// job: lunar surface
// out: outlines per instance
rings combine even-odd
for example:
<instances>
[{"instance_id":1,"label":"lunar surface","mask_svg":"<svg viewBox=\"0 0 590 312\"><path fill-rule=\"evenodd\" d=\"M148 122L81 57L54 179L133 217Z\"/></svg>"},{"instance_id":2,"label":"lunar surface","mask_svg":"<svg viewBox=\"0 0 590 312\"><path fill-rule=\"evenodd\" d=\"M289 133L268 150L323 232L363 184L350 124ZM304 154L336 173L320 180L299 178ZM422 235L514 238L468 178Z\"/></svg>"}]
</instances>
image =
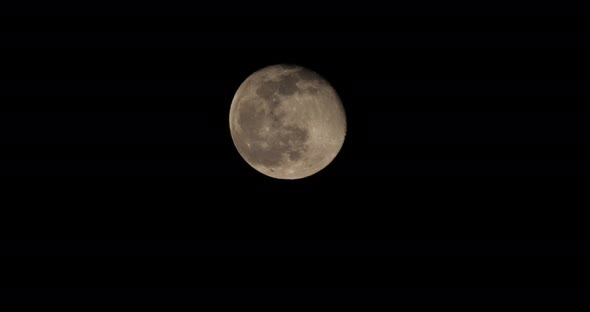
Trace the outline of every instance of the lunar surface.
<instances>
[{"instance_id":1,"label":"lunar surface","mask_svg":"<svg viewBox=\"0 0 590 312\"><path fill-rule=\"evenodd\" d=\"M328 166L338 154L344 142L346 131L346 115L340 99L333 87L317 73L303 67L291 65L274 65L262 69L249 76L239 87L231 104L229 120L232 139L239 153L248 164L258 171L270 177L281 179L299 179L313 175Z\"/></svg>"}]
</instances>

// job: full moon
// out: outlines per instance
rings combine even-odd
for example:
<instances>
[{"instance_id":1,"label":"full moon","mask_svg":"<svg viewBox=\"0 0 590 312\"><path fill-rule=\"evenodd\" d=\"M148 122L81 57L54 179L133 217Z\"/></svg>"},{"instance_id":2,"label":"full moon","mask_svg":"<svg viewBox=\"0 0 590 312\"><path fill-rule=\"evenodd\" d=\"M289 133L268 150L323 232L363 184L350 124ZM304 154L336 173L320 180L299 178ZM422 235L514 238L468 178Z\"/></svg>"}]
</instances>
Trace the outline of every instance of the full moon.
<instances>
[{"instance_id":1,"label":"full moon","mask_svg":"<svg viewBox=\"0 0 590 312\"><path fill-rule=\"evenodd\" d=\"M314 71L299 66L282 64L266 67L253 73L240 85L232 101L229 116L230 131L233 142L242 158L252 167L261 173L277 179L298 179L308 177L322 170L332 162L342 148L346 133L346 118L344 109L340 99L333 87L322 77Z\"/></svg>"}]
</instances>

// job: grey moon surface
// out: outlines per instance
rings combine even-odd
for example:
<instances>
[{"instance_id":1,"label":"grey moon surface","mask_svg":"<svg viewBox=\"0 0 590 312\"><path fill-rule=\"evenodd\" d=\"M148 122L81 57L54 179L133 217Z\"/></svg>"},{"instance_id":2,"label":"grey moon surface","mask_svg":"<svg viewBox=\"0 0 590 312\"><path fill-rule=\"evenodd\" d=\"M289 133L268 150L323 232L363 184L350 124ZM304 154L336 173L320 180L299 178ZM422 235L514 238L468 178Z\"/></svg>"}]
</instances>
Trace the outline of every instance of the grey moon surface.
<instances>
[{"instance_id":1,"label":"grey moon surface","mask_svg":"<svg viewBox=\"0 0 590 312\"><path fill-rule=\"evenodd\" d=\"M345 138L347 125L345 112L339 96L329 82L313 71L300 66L280 64L266 67L253 73L241 84L232 100L229 117L230 131L233 142L242 158L252 167L261 173L274 178L283 179L298 179L310 176L322 170L332 162L342 148Z\"/></svg>"}]
</instances>

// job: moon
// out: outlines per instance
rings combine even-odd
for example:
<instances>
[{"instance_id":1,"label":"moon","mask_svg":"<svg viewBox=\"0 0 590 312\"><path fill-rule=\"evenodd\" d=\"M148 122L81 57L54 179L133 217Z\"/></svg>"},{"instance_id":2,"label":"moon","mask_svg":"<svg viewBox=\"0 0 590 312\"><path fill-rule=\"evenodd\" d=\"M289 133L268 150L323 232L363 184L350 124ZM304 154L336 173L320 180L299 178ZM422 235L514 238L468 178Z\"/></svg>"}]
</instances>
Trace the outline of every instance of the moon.
<instances>
[{"instance_id":1,"label":"moon","mask_svg":"<svg viewBox=\"0 0 590 312\"><path fill-rule=\"evenodd\" d=\"M264 175L279 179L299 179L311 176L322 170L333 161L343 146L347 127L345 111L339 96L329 82L315 72L301 66L281 64L263 68L250 75L239 87L232 101L229 116L230 133L234 144L242 158L252 167Z\"/></svg>"}]
</instances>

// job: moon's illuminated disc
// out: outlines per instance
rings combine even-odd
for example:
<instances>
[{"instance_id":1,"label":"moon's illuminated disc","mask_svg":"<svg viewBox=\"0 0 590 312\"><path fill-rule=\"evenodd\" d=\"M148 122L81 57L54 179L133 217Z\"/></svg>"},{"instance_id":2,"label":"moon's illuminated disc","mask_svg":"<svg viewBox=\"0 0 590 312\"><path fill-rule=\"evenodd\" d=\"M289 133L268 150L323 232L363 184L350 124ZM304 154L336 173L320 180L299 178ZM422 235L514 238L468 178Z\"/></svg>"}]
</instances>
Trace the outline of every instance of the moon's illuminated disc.
<instances>
[{"instance_id":1,"label":"moon's illuminated disc","mask_svg":"<svg viewBox=\"0 0 590 312\"><path fill-rule=\"evenodd\" d=\"M262 69L249 76L239 87L232 101L229 119L231 136L238 151L245 161L255 169L268 176L281 179L297 179L311 176L329 165L339 152L343 144L346 132L346 119L345 112L339 97L331 85L315 72L302 67L290 65L274 65Z\"/></svg>"}]
</instances>

